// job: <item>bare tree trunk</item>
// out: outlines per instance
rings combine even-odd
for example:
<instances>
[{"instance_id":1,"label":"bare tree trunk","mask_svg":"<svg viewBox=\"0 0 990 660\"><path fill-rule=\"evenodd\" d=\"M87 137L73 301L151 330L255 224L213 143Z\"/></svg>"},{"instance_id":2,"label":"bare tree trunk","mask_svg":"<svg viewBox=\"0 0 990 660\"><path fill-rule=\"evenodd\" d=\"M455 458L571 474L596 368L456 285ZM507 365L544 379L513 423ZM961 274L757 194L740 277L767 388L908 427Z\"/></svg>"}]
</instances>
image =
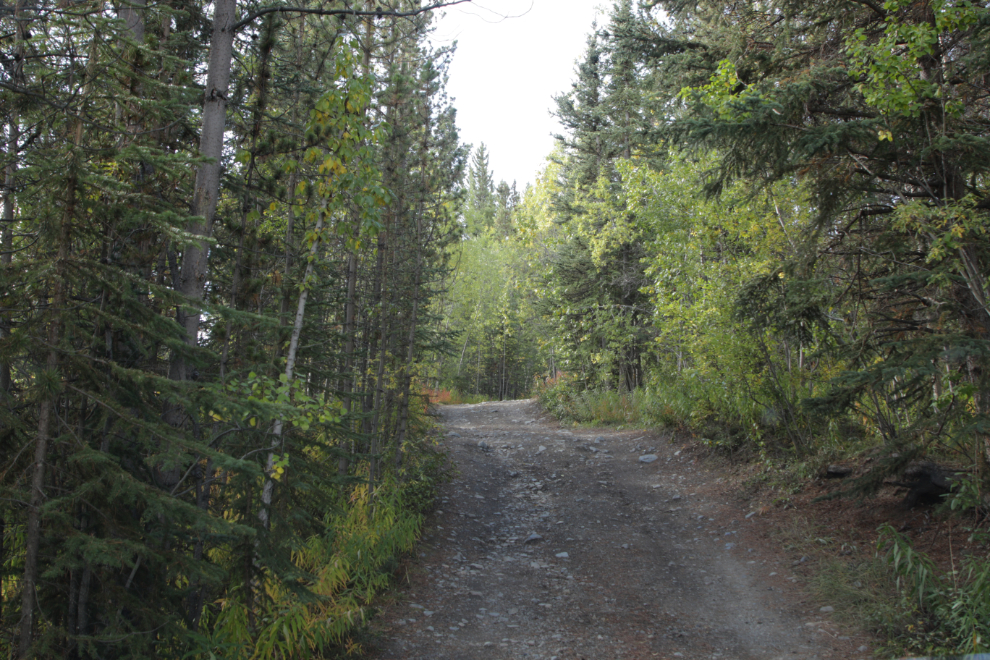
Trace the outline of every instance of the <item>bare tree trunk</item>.
<instances>
[{"instance_id":1,"label":"bare tree trunk","mask_svg":"<svg viewBox=\"0 0 990 660\"><path fill-rule=\"evenodd\" d=\"M19 147L19 124L16 115L9 121L9 130L7 144L7 155L8 161L5 169L2 217L3 227L3 235L0 241L0 269L6 270L10 267L12 260L14 225L14 190L16 183L17 160ZM11 365L7 362L1 362L0 367L0 401L5 401L11 387ZM9 319L5 313L4 318L0 319L0 339L6 336Z\"/></svg>"},{"instance_id":2,"label":"bare tree trunk","mask_svg":"<svg viewBox=\"0 0 990 660\"><path fill-rule=\"evenodd\" d=\"M89 620L88 606L88 602L92 577L92 569L90 563L86 562L83 572L79 589L77 612L77 623L78 635L87 635Z\"/></svg>"},{"instance_id":3,"label":"bare tree trunk","mask_svg":"<svg viewBox=\"0 0 990 660\"><path fill-rule=\"evenodd\" d=\"M355 381L352 373L356 343L356 286L358 271L358 258L355 250L350 250L347 256L347 276L345 314L345 333L346 337L344 352L345 361L344 368L345 377L343 385L343 404L346 417L352 410ZM374 33L374 20L369 17L365 19L365 30L362 61L362 69L365 76L370 76L370 64ZM349 457L341 454L338 463L338 474L346 477L349 467ZM360 232L360 219L355 219L353 223L355 236ZM370 11L374 3L369 0L365 4ZM352 442L351 453L356 452Z\"/></svg>"},{"instance_id":4,"label":"bare tree trunk","mask_svg":"<svg viewBox=\"0 0 990 660\"><path fill-rule=\"evenodd\" d=\"M248 200L252 187L257 166L257 157L258 143L268 96L269 64L275 37L274 15L270 14L265 19L261 30L262 38L259 46L258 69L255 78L254 93L256 101L252 113L252 123L249 148L250 159L244 179L245 199L241 206L240 231L233 270L230 307L241 310L240 290L243 283L243 279L248 218L250 211ZM226 374L234 323L228 318L226 325L220 360L220 381L224 382ZM249 258L247 269L250 273L251 263ZM240 345L240 333L236 347Z\"/></svg>"},{"instance_id":5,"label":"bare tree trunk","mask_svg":"<svg viewBox=\"0 0 990 660\"><path fill-rule=\"evenodd\" d=\"M408 343L406 361L403 371L399 426L396 441L396 467L400 467L403 459L405 439L408 431L411 382L415 355L415 333L418 320L418 313L421 278L421 260L424 247L422 243L422 223L424 212L424 201L427 194L429 146L431 125L430 94L430 84L428 80L424 83L422 135L420 173L421 173L420 188L415 220L415 239L413 245L415 256L413 278L413 297L407 339Z\"/></svg>"},{"instance_id":6,"label":"bare tree trunk","mask_svg":"<svg viewBox=\"0 0 990 660\"><path fill-rule=\"evenodd\" d=\"M15 113L9 123L9 130L7 144L7 164L5 168L3 206L2 211L3 233L0 243L0 270L7 270L12 262L14 223L14 192L18 153L19 121ZM2 361L0 365L0 405L9 405L8 400L12 384L11 367L10 362ZM0 513L0 566L6 565L6 548L5 544L6 518ZM5 314L0 320L0 341L6 336L10 318ZM0 596L0 620L3 620L3 600ZM0 575L0 584L2 584L2 575Z\"/></svg>"},{"instance_id":7,"label":"bare tree trunk","mask_svg":"<svg viewBox=\"0 0 990 660\"><path fill-rule=\"evenodd\" d=\"M209 244L220 187L220 172L234 35L233 27L236 21L236 0L215 0L213 28L203 109L203 117L200 140L200 155L210 160L201 164L197 172L191 209L194 218L188 228L188 233L197 238L185 246L177 291L193 304L190 312L180 311L178 320L186 331L186 341L191 346L197 346L200 317L198 305L203 299L207 272ZM176 355L170 366L170 377L174 380L186 380L188 376L185 361L181 355ZM181 421L181 411L172 410L168 422L175 423Z\"/></svg>"},{"instance_id":8,"label":"bare tree trunk","mask_svg":"<svg viewBox=\"0 0 990 660\"><path fill-rule=\"evenodd\" d=\"M500 385L500 401L505 400L506 399L507 389L506 362L506 338L505 333L503 330L502 363L502 377Z\"/></svg>"},{"instance_id":9,"label":"bare tree trunk","mask_svg":"<svg viewBox=\"0 0 990 660\"><path fill-rule=\"evenodd\" d=\"M374 413L369 429L370 441L369 454L371 454L369 465L369 500L374 503L374 491L378 465L376 456L379 451L378 439L379 435L379 425L382 402L384 394L384 370L386 355L386 349L387 319L382 302L388 240L387 233L384 228L378 235L376 262L376 271L373 289L378 326L374 341L371 348L372 352L378 350L378 360L375 378L375 387L371 406Z\"/></svg>"},{"instance_id":10,"label":"bare tree trunk","mask_svg":"<svg viewBox=\"0 0 990 660\"><path fill-rule=\"evenodd\" d=\"M345 308L345 330L346 338L344 351L345 355L344 373L345 373L343 402L344 416L349 415L352 405L354 382L352 374L353 355L355 348L356 331L355 324L355 306L357 271L357 254L352 250L347 257L347 288ZM349 460L347 455L340 455L338 463L338 474L346 477L349 467ZM350 451L354 451L353 445Z\"/></svg>"},{"instance_id":11,"label":"bare tree trunk","mask_svg":"<svg viewBox=\"0 0 990 660\"><path fill-rule=\"evenodd\" d=\"M16 110L12 109L9 116L9 128L6 147L7 164L5 168L2 212L3 234L0 240L0 268L7 269L12 263L14 224L14 192L16 184L17 163L20 149L19 140L20 135L19 116ZM23 80L23 65L25 52L24 39L26 29L23 14L24 0L18 0L15 4L14 12L15 26L13 51L14 55L14 63L11 77L16 86ZM5 401L11 387L11 368L9 363L4 362L0 364L0 401ZM5 315L0 321L0 340L6 335L9 318ZM4 556L0 554L0 562Z\"/></svg>"},{"instance_id":12,"label":"bare tree trunk","mask_svg":"<svg viewBox=\"0 0 990 660\"><path fill-rule=\"evenodd\" d=\"M287 221L284 245L283 294L280 302L279 313L279 326L287 325L286 319L291 303L291 289L289 285L290 279L289 274L292 267L293 245L293 236L295 220L295 206L296 188L298 181L298 168L293 168L290 174L287 187L288 197ZM296 68L302 70L303 48L306 26L306 18L304 14L299 20L299 28L296 34ZM292 106L292 125L295 126L298 120L298 112L300 105L300 94L297 87ZM276 350L276 358L282 358L283 345L280 335Z\"/></svg>"},{"instance_id":13,"label":"bare tree trunk","mask_svg":"<svg viewBox=\"0 0 990 660\"><path fill-rule=\"evenodd\" d=\"M47 447L51 432L52 410L57 394L53 392L44 392L40 401L37 432L33 462L30 497L25 545L25 563L22 581L22 614L20 624L19 658L28 658L31 651L38 555L40 540L41 507L44 500L45 463L47 455ZM47 341L49 348L45 369L52 374L57 372L59 362L57 349L61 338L62 321L60 316L64 309L67 296L67 269L66 264L69 254L71 235L71 223L74 215L77 196L77 162L72 162L67 189L66 207L61 221L51 309L49 313ZM76 121L74 146L77 151L82 136L82 119ZM74 149L73 161L77 160Z\"/></svg>"},{"instance_id":14,"label":"bare tree trunk","mask_svg":"<svg viewBox=\"0 0 990 660\"><path fill-rule=\"evenodd\" d=\"M403 369L402 388L399 413L400 417L396 442L397 450L395 463L397 467L401 466L404 452L405 437L408 429L410 396L412 373L415 354L415 334L418 312L419 298L420 258L418 250L414 270L413 298L407 338L408 343L406 360ZM417 249L419 246L419 237L421 220L417 216Z\"/></svg>"}]
</instances>

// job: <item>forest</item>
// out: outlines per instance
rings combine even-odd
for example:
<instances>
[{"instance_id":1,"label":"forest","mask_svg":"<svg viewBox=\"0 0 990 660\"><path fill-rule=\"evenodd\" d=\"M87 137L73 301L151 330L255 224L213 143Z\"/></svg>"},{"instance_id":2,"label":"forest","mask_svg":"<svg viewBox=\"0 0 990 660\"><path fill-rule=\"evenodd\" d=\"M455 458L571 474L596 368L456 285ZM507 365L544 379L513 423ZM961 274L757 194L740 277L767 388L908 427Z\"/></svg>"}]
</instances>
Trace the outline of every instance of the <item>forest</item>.
<instances>
[{"instance_id":1,"label":"forest","mask_svg":"<svg viewBox=\"0 0 990 660\"><path fill-rule=\"evenodd\" d=\"M83 1L0 4L0 40L4 183L0 316L0 449L2 453L2 651L5 658L312 657L348 649L402 553L411 550L443 465L417 383L426 350L445 341L430 304L441 292L451 244L461 236L456 214L467 151L459 142L444 84L451 51L430 45L431 6L417 2L301 4Z\"/></svg>"},{"instance_id":2,"label":"forest","mask_svg":"<svg viewBox=\"0 0 990 660\"><path fill-rule=\"evenodd\" d=\"M537 180L517 197L512 186L494 185L486 150L477 148L468 165L464 219L467 233L442 314L461 335L454 353L440 360L440 382L454 400L505 399L527 390L564 422L646 426L684 430L714 453L760 462L767 483L808 483L842 461L870 467L842 484L841 496L866 498L920 463L953 475L938 501L967 527L984 550L944 576L891 529L887 543L897 547L891 569L905 584L905 611L917 612L912 650L970 652L990 649L990 563L986 556L990 484L990 96L990 11L986 2L947 0L713 2L617 0L589 33L570 88L555 96L555 114L564 129Z\"/></svg>"},{"instance_id":3,"label":"forest","mask_svg":"<svg viewBox=\"0 0 990 660\"><path fill-rule=\"evenodd\" d=\"M0 252L0 649L9 658L318 658L362 653L361 629L417 539L448 466L430 403L536 398L565 421L660 426L685 430L712 449L804 474L841 459L870 455L872 468L843 487L848 495L867 496L914 461L932 459L955 469L945 507L965 515L985 547L990 461L990 7L975 0L710 1L615 0L590 31L571 86L554 97L562 132L532 186L496 180L489 158L500 146L462 144L445 84L455 49L430 42L435 9L455 2L328 0L300 2L0 1L0 164L3 170ZM909 549L896 565L918 606L942 621L933 649L986 650L990 634L990 561L974 554L947 583L930 576L923 556Z\"/></svg>"}]
</instances>

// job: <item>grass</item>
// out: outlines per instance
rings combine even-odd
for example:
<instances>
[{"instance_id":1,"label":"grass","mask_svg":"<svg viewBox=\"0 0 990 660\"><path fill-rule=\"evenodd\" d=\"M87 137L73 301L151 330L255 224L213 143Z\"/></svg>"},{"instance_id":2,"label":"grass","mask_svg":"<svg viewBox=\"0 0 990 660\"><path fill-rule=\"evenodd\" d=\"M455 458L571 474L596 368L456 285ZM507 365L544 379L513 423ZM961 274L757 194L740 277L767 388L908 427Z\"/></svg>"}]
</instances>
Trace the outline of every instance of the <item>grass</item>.
<instances>
[{"instance_id":1,"label":"grass","mask_svg":"<svg viewBox=\"0 0 990 660\"><path fill-rule=\"evenodd\" d=\"M855 560L845 560L832 556L821 556L808 584L818 601L834 606L836 620L844 626L863 629L876 634L878 638L888 640L886 650L893 655L900 655L905 647L903 636L911 631L911 627L915 622L915 617L901 606L895 577L881 557L871 552L872 548L865 548L863 553Z\"/></svg>"},{"instance_id":2,"label":"grass","mask_svg":"<svg viewBox=\"0 0 990 660\"><path fill-rule=\"evenodd\" d=\"M873 651L880 657L929 656L947 657L956 653L986 652L987 648L986 620L990 620L990 566L985 559L970 557L964 569L954 573L938 572L924 554L915 552L908 541L888 527L879 537L885 541L880 547L874 539L853 540L835 537L836 530L823 527L801 516L791 515L775 526L777 541L794 556L808 556L806 584L818 604L834 606L834 620L847 629L858 629L875 635L882 645Z\"/></svg>"},{"instance_id":3,"label":"grass","mask_svg":"<svg viewBox=\"0 0 990 660\"><path fill-rule=\"evenodd\" d=\"M856 541L834 537L835 530L826 529L801 515L790 515L774 526L776 541L794 556L806 556L811 560L805 564L808 573L804 580L816 603L834 607L833 620L848 630L861 630L874 635L880 640L886 640L880 657L899 657L906 647L903 636L915 620L913 614L902 608L896 578L870 540ZM850 554L837 557L840 552Z\"/></svg>"},{"instance_id":4,"label":"grass","mask_svg":"<svg viewBox=\"0 0 990 660\"><path fill-rule=\"evenodd\" d=\"M477 394L463 393L456 389L425 389L423 392L424 396L428 397L430 403L444 405L475 404L490 401L491 399L483 395Z\"/></svg>"}]
</instances>

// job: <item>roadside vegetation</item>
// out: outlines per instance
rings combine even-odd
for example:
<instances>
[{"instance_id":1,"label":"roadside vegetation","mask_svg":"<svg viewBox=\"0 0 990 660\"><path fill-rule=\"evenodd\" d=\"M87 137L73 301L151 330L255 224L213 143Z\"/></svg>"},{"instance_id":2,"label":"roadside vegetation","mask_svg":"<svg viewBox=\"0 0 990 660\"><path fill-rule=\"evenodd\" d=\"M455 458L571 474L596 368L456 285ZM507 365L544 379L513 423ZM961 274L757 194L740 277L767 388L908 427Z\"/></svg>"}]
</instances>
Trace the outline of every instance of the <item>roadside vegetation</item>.
<instances>
[{"instance_id":1,"label":"roadside vegetation","mask_svg":"<svg viewBox=\"0 0 990 660\"><path fill-rule=\"evenodd\" d=\"M634 2L617 0L605 21L591 31L571 89L557 97L557 115L566 129L544 169L511 209L509 225L492 222L456 248L494 274L507 267L514 277L485 276L489 286L464 309L510 299L501 316L519 344L503 343L502 363L524 364L542 406L561 419L577 423L662 426L687 432L713 451L756 463L754 481L782 504L824 476L838 476L828 497L868 498L901 486L908 494L904 506L928 506L976 545L967 558L930 557L896 529L874 530L869 550L893 587L886 596L864 597L876 616L863 616L908 653L989 651L987 516L990 511L990 231L988 65L990 14L984 3L942 1L803 3ZM478 334L477 321L462 312L451 329ZM476 154L470 176L484 174Z\"/></svg>"},{"instance_id":2,"label":"roadside vegetation","mask_svg":"<svg viewBox=\"0 0 990 660\"><path fill-rule=\"evenodd\" d=\"M442 295L450 244L460 240L460 186L469 149L460 144L444 82L451 51L430 45L431 13L419 2L244 3L234 2L16 2L0 4L0 455L0 654L9 658L325 658L359 653L361 628L417 538L447 461L418 397L420 380L445 332L425 311Z\"/></svg>"},{"instance_id":3,"label":"roadside vegetation","mask_svg":"<svg viewBox=\"0 0 990 660\"><path fill-rule=\"evenodd\" d=\"M0 650L9 657L321 657L360 652L356 631L416 536L446 463L431 426L429 404L537 397L558 418L579 423L664 426L691 434L712 451L751 462L753 487L772 489L781 508L822 476L838 477L825 497L867 498L897 486L968 542L966 557L917 546L899 529L871 530L869 574L890 579L897 597L863 596L863 617L906 652L989 651L990 362L990 8L969 0L699 2L616 0L590 33L571 88L554 99L563 132L533 184L521 191L490 171L488 147L461 145L444 81L452 51L431 46L428 6L405 0L289 6L179 0L157 5L17 1L0 5L0 230Z\"/></svg>"}]
</instances>

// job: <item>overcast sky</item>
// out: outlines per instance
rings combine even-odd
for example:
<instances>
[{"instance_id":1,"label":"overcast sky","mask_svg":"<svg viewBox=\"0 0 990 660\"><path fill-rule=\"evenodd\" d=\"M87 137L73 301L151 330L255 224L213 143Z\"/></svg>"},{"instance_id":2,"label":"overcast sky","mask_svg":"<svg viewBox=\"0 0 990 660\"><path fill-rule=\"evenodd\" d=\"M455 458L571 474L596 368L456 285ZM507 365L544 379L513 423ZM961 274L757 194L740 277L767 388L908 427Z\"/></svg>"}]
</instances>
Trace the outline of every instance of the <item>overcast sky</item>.
<instances>
[{"instance_id":1,"label":"overcast sky","mask_svg":"<svg viewBox=\"0 0 990 660\"><path fill-rule=\"evenodd\" d=\"M475 0L471 3L444 9L434 39L437 44L459 43L451 66L448 93L453 97L462 141L476 146L483 141L489 149L495 180L517 181L520 194L531 183L553 146L552 134L562 131L549 112L554 106L552 97L569 90L574 77L575 61L582 57L597 7L609 7L609 0Z\"/></svg>"}]
</instances>

